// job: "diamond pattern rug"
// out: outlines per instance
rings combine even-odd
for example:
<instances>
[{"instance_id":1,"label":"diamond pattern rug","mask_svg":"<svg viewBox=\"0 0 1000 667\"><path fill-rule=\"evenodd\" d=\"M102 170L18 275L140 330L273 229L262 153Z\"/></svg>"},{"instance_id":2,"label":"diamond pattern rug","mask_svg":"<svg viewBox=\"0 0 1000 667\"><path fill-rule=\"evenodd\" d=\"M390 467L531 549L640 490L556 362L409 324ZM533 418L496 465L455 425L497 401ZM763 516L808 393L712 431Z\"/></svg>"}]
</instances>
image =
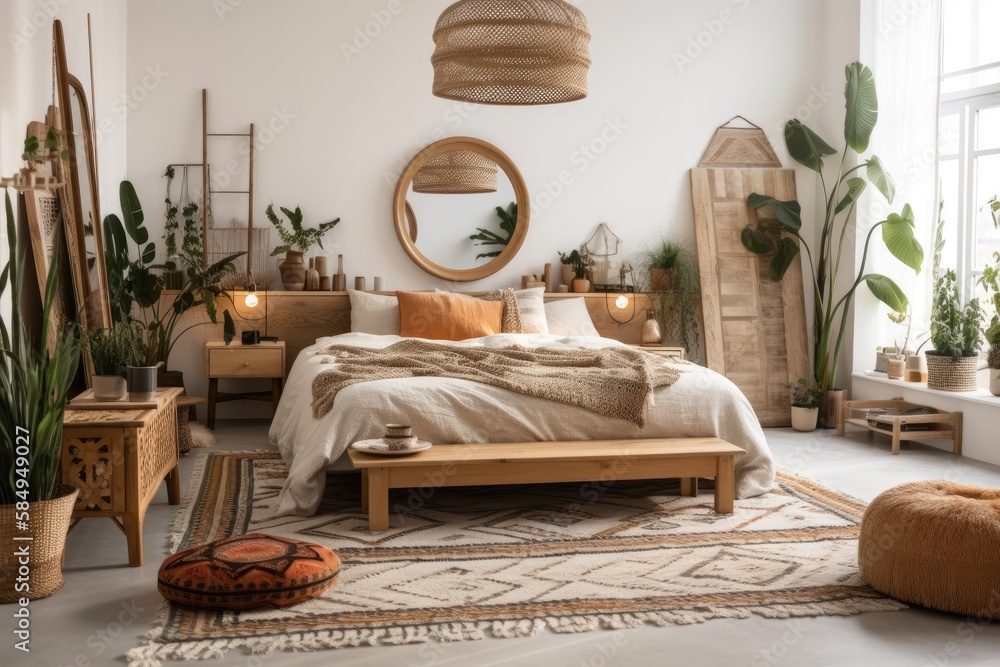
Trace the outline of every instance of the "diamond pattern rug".
<instances>
[{"instance_id":1,"label":"diamond pattern rug","mask_svg":"<svg viewBox=\"0 0 1000 667\"><path fill-rule=\"evenodd\" d=\"M719 618L822 616L898 610L905 606L864 586L857 569L857 540L864 504L804 479L781 475L772 494L737 501L734 515L716 515L710 491L694 498L680 496L662 481L434 489L434 479L421 489L394 492L389 532L370 534L360 506L360 480L354 475L331 475L323 505L315 517L274 517L287 468L276 452L208 454L198 462L188 496L174 523L172 550L248 532L262 532L320 543L335 549L343 561L340 582L322 597L286 610L212 613L164 603L162 620L127 658L133 667L157 666L162 659L214 659L239 646L254 652L325 649L352 646L530 636L543 630L567 632L630 628L646 623L662 626L688 624Z\"/></svg>"}]
</instances>

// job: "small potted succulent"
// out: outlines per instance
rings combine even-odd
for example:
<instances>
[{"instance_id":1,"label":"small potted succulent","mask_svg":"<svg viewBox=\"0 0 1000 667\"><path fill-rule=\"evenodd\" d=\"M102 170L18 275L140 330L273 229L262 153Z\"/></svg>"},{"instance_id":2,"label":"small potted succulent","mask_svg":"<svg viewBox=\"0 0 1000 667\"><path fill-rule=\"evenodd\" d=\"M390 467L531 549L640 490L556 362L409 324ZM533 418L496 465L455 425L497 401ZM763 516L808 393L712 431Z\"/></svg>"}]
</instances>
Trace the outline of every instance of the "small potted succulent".
<instances>
[{"instance_id":1,"label":"small potted succulent","mask_svg":"<svg viewBox=\"0 0 1000 667\"><path fill-rule=\"evenodd\" d=\"M317 228L304 228L303 223L303 214L298 206L293 210L283 207L279 209L289 220L290 228L286 228L285 224L275 213L273 204L269 204L265 212L266 216L276 229L283 243L271 251L271 256L285 255L285 260L278 266L285 291L302 291L305 287L307 266L304 260L304 254L312 245L317 244L322 248L322 236L330 229L340 222L340 218L320 224Z\"/></svg>"},{"instance_id":2,"label":"small potted succulent","mask_svg":"<svg viewBox=\"0 0 1000 667\"><path fill-rule=\"evenodd\" d=\"M810 432L816 429L819 411L822 400L822 390L813 382L808 381L804 378L800 378L796 384L789 383L787 386L791 393L791 414L792 428L797 431Z\"/></svg>"},{"instance_id":3,"label":"small potted succulent","mask_svg":"<svg viewBox=\"0 0 1000 667\"><path fill-rule=\"evenodd\" d=\"M928 368L928 388L948 391L974 391L977 386L976 376L979 363L978 353L980 345L982 314L978 299L972 299L962 307L956 275L951 269L935 281L932 305L930 336L935 349L926 353Z\"/></svg>"},{"instance_id":4,"label":"small potted succulent","mask_svg":"<svg viewBox=\"0 0 1000 667\"><path fill-rule=\"evenodd\" d=\"M559 252L562 264L570 266L574 276L572 283L572 292L577 293L584 293L590 291L591 284L588 278L588 272L592 264L592 260L586 250L582 248L565 254Z\"/></svg>"}]
</instances>

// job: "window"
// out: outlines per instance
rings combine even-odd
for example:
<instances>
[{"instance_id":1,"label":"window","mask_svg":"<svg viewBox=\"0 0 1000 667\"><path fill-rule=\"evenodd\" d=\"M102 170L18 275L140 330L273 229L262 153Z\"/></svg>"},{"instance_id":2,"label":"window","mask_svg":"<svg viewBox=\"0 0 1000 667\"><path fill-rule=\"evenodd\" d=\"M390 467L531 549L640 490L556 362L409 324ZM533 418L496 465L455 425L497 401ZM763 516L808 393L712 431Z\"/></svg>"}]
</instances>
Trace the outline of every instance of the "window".
<instances>
[{"instance_id":1,"label":"window","mask_svg":"<svg viewBox=\"0 0 1000 667\"><path fill-rule=\"evenodd\" d=\"M995 250L1000 249L1000 231L995 226L986 202L995 196L1000 196L1000 41L990 35L991 27L1000 22L1000 3L993 0L950 0L944 4L942 21L943 29L939 155L939 168L945 225L942 267L956 269L965 296L976 294L975 282Z\"/></svg>"}]
</instances>

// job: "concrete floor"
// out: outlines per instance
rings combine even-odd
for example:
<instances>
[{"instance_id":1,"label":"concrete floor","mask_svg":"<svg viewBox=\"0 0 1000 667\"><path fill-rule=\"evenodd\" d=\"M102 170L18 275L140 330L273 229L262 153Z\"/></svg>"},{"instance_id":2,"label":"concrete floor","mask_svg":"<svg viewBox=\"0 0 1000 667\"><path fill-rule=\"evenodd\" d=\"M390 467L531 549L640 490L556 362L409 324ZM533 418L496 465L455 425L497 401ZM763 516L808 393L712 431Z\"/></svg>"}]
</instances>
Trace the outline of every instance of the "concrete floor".
<instances>
[{"instance_id":1,"label":"concrete floor","mask_svg":"<svg viewBox=\"0 0 1000 667\"><path fill-rule=\"evenodd\" d=\"M961 617L912 608L903 612L791 620L717 620L694 626L663 628L649 627L623 632L600 631L575 635L542 634L531 639L492 639L483 641L391 647L372 647L308 653L253 656L237 650L220 660L197 663L210 667L282 667L288 665L336 665L340 667L387 665L406 667L541 665L548 667L586 667L688 664L709 667L786 665L792 667L820 665L944 667L949 666L1000 665L1000 623L977 625ZM124 652L135 646L155 618L159 599L155 584L158 563L166 556L166 529L175 509L167 504L163 488L145 517L145 565L140 568L128 568L124 536L107 520L84 520L69 537L65 568L66 587L52 597L31 603L31 654L14 650L13 620L5 611L0 627L0 665L63 666L122 665ZM910 443L897 458L890 455L888 438L856 432L842 439L827 431L799 435L788 429L769 429L766 435L779 465L865 500L898 483L921 479L943 479L1000 487L1000 467L977 463L928 446ZM216 432L221 450L267 449L266 422L220 421ZM203 449L182 460L183 488L187 485L194 460Z\"/></svg>"}]
</instances>

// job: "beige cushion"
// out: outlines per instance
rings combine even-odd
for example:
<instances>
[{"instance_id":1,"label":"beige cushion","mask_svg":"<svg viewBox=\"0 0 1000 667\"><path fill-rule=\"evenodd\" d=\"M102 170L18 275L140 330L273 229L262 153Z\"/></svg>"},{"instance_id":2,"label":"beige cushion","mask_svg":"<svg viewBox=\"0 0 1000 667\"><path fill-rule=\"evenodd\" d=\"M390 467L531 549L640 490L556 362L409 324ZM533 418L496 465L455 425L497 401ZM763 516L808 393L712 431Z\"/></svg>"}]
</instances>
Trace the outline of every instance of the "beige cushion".
<instances>
[{"instance_id":1,"label":"beige cushion","mask_svg":"<svg viewBox=\"0 0 1000 667\"><path fill-rule=\"evenodd\" d=\"M545 313L544 288L532 288L514 291L522 321L523 333L549 334Z\"/></svg>"},{"instance_id":2,"label":"beige cushion","mask_svg":"<svg viewBox=\"0 0 1000 667\"><path fill-rule=\"evenodd\" d=\"M900 485L881 494L869 505L862 519L858 560L861 576L872 588L902 601L975 618L1000 618L1000 490L942 481L924 481Z\"/></svg>"},{"instance_id":3,"label":"beige cushion","mask_svg":"<svg viewBox=\"0 0 1000 667\"><path fill-rule=\"evenodd\" d=\"M545 304L545 312L549 334L559 336L600 336L591 318L584 298L556 299Z\"/></svg>"},{"instance_id":4,"label":"beige cushion","mask_svg":"<svg viewBox=\"0 0 1000 667\"><path fill-rule=\"evenodd\" d=\"M399 331L399 310L397 297L374 294L352 290L348 290L351 306L351 332L379 335L397 335Z\"/></svg>"}]
</instances>

